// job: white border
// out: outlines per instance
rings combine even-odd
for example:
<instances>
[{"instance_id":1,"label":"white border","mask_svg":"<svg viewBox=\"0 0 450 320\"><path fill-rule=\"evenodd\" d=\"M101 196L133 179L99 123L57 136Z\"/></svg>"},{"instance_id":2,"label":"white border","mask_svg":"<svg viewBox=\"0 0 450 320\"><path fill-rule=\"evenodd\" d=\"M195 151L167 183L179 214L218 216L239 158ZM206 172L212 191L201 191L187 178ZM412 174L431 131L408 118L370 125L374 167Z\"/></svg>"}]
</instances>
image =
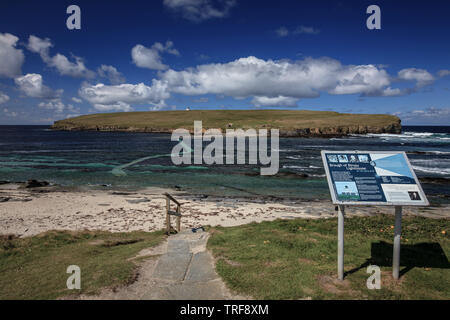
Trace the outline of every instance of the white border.
<instances>
[{"instance_id":1,"label":"white border","mask_svg":"<svg viewBox=\"0 0 450 320\"><path fill-rule=\"evenodd\" d=\"M329 188L332 199L332 203L338 205L358 205L360 206L371 205L402 206L429 206L429 202L414 171L405 152L403 151L344 151L336 151L322 150L321 153L324 166L327 178ZM351 201L340 201L336 199L336 193L330 174L327 160L325 154L330 154L335 154L399 154L403 154L408 166L419 189L421 196L424 200L424 201L416 204L412 202L369 202L357 201L359 202Z\"/></svg>"}]
</instances>

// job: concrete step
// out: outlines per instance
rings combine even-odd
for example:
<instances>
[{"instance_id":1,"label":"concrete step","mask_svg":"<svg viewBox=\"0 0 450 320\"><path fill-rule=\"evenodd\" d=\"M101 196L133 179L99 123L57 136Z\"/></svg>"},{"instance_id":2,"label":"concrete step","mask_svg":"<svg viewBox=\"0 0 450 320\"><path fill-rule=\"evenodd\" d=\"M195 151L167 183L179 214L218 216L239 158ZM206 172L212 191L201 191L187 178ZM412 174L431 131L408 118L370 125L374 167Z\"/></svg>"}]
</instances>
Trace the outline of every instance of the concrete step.
<instances>
[{"instance_id":1,"label":"concrete step","mask_svg":"<svg viewBox=\"0 0 450 320\"><path fill-rule=\"evenodd\" d=\"M185 277L186 273L192 257L192 253L186 252L187 253L177 252L172 252L161 256L153 274L153 278L158 279L173 281L183 281Z\"/></svg>"},{"instance_id":2,"label":"concrete step","mask_svg":"<svg viewBox=\"0 0 450 320\"><path fill-rule=\"evenodd\" d=\"M169 253L176 252L186 253L190 252L190 249L189 244L186 240L170 239L168 241L168 245L167 250Z\"/></svg>"},{"instance_id":3,"label":"concrete step","mask_svg":"<svg viewBox=\"0 0 450 320\"><path fill-rule=\"evenodd\" d=\"M166 287L156 288L141 298L144 300L220 300L227 299L225 298L223 285L219 279L207 282L189 283L184 282L170 285Z\"/></svg>"},{"instance_id":4,"label":"concrete step","mask_svg":"<svg viewBox=\"0 0 450 320\"><path fill-rule=\"evenodd\" d=\"M214 262L211 256L208 252L204 251L194 255L185 278L185 282L191 282L208 281L213 280L219 278L214 268Z\"/></svg>"}]
</instances>

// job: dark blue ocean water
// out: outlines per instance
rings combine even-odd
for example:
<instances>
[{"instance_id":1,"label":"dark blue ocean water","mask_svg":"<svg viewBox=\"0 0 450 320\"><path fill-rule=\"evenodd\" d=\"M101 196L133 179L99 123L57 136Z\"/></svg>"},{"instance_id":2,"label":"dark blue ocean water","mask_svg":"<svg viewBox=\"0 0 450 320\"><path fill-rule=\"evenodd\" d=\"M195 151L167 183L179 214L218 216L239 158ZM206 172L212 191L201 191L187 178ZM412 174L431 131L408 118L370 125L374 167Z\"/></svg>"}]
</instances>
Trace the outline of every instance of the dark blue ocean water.
<instances>
[{"instance_id":1,"label":"dark blue ocean water","mask_svg":"<svg viewBox=\"0 0 450 320\"><path fill-rule=\"evenodd\" d=\"M151 186L170 187L177 186L186 191L201 194L232 196L271 196L310 199L329 199L329 194L319 150L355 150L406 151L418 177L450 178L450 127L404 127L402 134L376 134L327 139L321 138L280 138L280 171L282 175L274 177L264 177L257 175L260 167L248 165L217 166L195 165L180 167L173 165L169 155L175 143L170 141L170 135L163 134L53 131L46 126L0 126L0 180L15 181L25 181L29 179L47 180L52 183L70 186L134 189ZM450 196L450 185L441 180L440 184L424 183L425 191L432 197L445 195ZM118 171L123 175L114 175L119 167L145 157L151 158ZM306 174L309 178L300 178L295 174Z\"/></svg>"}]
</instances>

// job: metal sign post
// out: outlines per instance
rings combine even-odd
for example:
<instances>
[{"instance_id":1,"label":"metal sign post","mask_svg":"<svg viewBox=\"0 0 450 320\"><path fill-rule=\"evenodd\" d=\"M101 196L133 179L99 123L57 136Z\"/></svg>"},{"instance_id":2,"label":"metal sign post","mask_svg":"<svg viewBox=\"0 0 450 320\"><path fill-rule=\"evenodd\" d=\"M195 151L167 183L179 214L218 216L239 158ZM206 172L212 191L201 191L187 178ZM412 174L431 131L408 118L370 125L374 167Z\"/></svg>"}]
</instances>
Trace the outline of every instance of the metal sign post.
<instances>
[{"instance_id":1,"label":"metal sign post","mask_svg":"<svg viewBox=\"0 0 450 320\"><path fill-rule=\"evenodd\" d=\"M394 237L393 258L393 278L396 280L400 279L399 278L400 257L401 237L401 227L402 211L402 207L400 206L396 206L395 209L395 216Z\"/></svg>"},{"instance_id":2,"label":"metal sign post","mask_svg":"<svg viewBox=\"0 0 450 320\"><path fill-rule=\"evenodd\" d=\"M344 277L344 225L345 207L341 205L340 204L338 211L338 279L343 281Z\"/></svg>"},{"instance_id":3,"label":"metal sign post","mask_svg":"<svg viewBox=\"0 0 450 320\"><path fill-rule=\"evenodd\" d=\"M393 258L393 277L396 281L399 279L400 261L401 235L402 206L395 206L395 218L394 235ZM342 281L344 278L344 226L345 210L345 206L340 205L338 211L338 275L338 279Z\"/></svg>"},{"instance_id":4,"label":"metal sign post","mask_svg":"<svg viewBox=\"0 0 450 320\"><path fill-rule=\"evenodd\" d=\"M338 280L344 280L344 222L346 205L376 205L395 206L395 221L393 255L393 278L399 280L401 233L402 206L428 206L429 202L410 164L405 152L387 151L328 151L322 150L322 157L333 203L338 206Z\"/></svg>"}]
</instances>

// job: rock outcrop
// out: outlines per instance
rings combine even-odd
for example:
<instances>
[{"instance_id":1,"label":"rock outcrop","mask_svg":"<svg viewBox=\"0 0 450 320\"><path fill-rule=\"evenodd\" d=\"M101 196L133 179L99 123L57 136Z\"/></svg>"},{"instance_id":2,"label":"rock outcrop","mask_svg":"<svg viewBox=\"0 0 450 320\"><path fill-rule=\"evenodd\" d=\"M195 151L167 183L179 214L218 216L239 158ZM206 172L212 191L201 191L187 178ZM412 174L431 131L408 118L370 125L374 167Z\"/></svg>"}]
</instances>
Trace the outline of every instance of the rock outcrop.
<instances>
[{"instance_id":1,"label":"rock outcrop","mask_svg":"<svg viewBox=\"0 0 450 320\"><path fill-rule=\"evenodd\" d=\"M354 134L377 134L388 133L397 134L401 133L402 128L400 122L396 123L393 123L386 126L344 126L322 127L303 128L293 129L280 129L280 137L336 137ZM143 128L114 126L83 126L71 125L67 123L62 125L54 124L51 129L69 131L91 131L114 132L130 132L153 133L172 133L173 130L168 128L151 128L147 127ZM211 128L213 129L217 129L222 132L227 131L220 128ZM272 128L266 127L264 128L269 130ZM204 128L204 132L210 128ZM192 130L188 130L192 133Z\"/></svg>"},{"instance_id":2,"label":"rock outcrop","mask_svg":"<svg viewBox=\"0 0 450 320\"><path fill-rule=\"evenodd\" d=\"M23 187L26 188L39 188L49 186L49 182L45 181L39 181L31 179L26 182Z\"/></svg>"}]
</instances>

